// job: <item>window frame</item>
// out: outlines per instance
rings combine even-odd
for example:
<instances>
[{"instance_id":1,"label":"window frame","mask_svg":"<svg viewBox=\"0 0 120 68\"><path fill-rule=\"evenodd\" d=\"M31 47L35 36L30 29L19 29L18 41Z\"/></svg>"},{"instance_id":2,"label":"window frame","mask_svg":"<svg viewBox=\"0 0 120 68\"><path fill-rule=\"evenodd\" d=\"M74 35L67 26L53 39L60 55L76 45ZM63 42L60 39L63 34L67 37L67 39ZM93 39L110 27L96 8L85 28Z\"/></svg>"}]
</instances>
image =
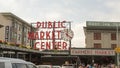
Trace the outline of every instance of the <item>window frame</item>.
<instances>
[{"instance_id":1,"label":"window frame","mask_svg":"<svg viewBox=\"0 0 120 68\"><path fill-rule=\"evenodd\" d=\"M94 40L101 40L101 32L94 32Z\"/></svg>"},{"instance_id":2,"label":"window frame","mask_svg":"<svg viewBox=\"0 0 120 68\"><path fill-rule=\"evenodd\" d=\"M12 67L14 64L16 68L20 67L17 65L21 65L19 64L24 65L25 65L25 68L28 68L26 64L22 63L12 63ZM22 68L23 68L23 67L22 66Z\"/></svg>"},{"instance_id":3,"label":"window frame","mask_svg":"<svg viewBox=\"0 0 120 68\"><path fill-rule=\"evenodd\" d=\"M26 64L27 66L27 68L30 68L29 66L33 66L34 67L30 67L32 68L35 67L33 68L38 68L34 65L30 64Z\"/></svg>"},{"instance_id":4,"label":"window frame","mask_svg":"<svg viewBox=\"0 0 120 68\"><path fill-rule=\"evenodd\" d=\"M5 62L1 62L0 63L0 68L3 67L1 68L5 68ZM1 63L3 64L1 67Z\"/></svg>"},{"instance_id":5,"label":"window frame","mask_svg":"<svg viewBox=\"0 0 120 68\"><path fill-rule=\"evenodd\" d=\"M102 47L101 43L94 43L94 48L102 48Z\"/></svg>"},{"instance_id":6,"label":"window frame","mask_svg":"<svg viewBox=\"0 0 120 68\"><path fill-rule=\"evenodd\" d=\"M117 36L116 33L111 33L111 40L117 40Z\"/></svg>"},{"instance_id":7,"label":"window frame","mask_svg":"<svg viewBox=\"0 0 120 68\"><path fill-rule=\"evenodd\" d=\"M117 47L117 44L111 44L111 48L114 49Z\"/></svg>"}]
</instances>

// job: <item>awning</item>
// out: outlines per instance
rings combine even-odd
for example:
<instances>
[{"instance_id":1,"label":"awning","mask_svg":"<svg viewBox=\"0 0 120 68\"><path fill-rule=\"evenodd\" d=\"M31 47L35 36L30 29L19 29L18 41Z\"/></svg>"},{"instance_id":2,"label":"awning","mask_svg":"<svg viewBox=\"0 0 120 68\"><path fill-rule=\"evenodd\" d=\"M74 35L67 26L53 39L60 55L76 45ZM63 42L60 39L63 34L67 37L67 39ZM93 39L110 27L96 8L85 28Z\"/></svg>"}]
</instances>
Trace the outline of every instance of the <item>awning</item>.
<instances>
[{"instance_id":1,"label":"awning","mask_svg":"<svg viewBox=\"0 0 120 68\"><path fill-rule=\"evenodd\" d=\"M41 56L41 58L79 58L76 56L57 56L45 55L46 56Z\"/></svg>"}]
</instances>

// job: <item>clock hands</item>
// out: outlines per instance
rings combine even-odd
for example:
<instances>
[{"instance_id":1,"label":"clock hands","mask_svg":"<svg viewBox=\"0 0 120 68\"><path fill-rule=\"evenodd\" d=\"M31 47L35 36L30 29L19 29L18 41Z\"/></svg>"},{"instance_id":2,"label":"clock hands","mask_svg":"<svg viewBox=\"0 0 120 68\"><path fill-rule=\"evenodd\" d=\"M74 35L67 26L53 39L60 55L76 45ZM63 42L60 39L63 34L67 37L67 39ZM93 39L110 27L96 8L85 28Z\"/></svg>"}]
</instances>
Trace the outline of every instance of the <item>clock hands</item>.
<instances>
[{"instance_id":1,"label":"clock hands","mask_svg":"<svg viewBox=\"0 0 120 68\"><path fill-rule=\"evenodd\" d=\"M72 38L68 33L65 33L67 37Z\"/></svg>"},{"instance_id":2,"label":"clock hands","mask_svg":"<svg viewBox=\"0 0 120 68\"><path fill-rule=\"evenodd\" d=\"M65 40L68 41L72 39L73 37L73 31L69 29L64 29L62 32L62 33L61 37Z\"/></svg>"}]
</instances>

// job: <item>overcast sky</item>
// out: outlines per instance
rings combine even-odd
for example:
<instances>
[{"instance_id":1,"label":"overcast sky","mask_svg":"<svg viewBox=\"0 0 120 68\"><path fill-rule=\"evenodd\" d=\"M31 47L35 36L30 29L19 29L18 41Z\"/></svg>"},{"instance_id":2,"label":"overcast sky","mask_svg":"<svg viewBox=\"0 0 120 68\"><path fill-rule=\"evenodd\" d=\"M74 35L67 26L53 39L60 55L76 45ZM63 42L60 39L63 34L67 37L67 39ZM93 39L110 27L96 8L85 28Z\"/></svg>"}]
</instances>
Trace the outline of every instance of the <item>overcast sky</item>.
<instances>
[{"instance_id":1,"label":"overcast sky","mask_svg":"<svg viewBox=\"0 0 120 68\"><path fill-rule=\"evenodd\" d=\"M71 21L72 23L72 29L74 32L74 38L72 40L72 47L85 47L85 38L83 28L84 25L85 27L85 22L88 21L116 21L120 22L120 0L0 0L0 12L11 12L17 16L30 23L30 22L43 21L64 21L62 20Z\"/></svg>"}]
</instances>

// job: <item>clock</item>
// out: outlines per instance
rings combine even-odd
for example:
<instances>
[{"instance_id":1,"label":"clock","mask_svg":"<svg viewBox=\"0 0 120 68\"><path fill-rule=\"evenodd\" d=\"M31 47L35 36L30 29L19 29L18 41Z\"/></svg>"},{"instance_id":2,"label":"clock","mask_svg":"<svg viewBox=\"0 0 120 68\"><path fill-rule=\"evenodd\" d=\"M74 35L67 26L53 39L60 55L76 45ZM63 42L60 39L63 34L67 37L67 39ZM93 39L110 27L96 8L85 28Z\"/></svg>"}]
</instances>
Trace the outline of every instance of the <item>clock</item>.
<instances>
[{"instance_id":1,"label":"clock","mask_svg":"<svg viewBox=\"0 0 120 68\"><path fill-rule=\"evenodd\" d=\"M74 34L72 30L68 29L64 29L63 31L62 29L61 37L63 40L68 41L72 39Z\"/></svg>"}]
</instances>

